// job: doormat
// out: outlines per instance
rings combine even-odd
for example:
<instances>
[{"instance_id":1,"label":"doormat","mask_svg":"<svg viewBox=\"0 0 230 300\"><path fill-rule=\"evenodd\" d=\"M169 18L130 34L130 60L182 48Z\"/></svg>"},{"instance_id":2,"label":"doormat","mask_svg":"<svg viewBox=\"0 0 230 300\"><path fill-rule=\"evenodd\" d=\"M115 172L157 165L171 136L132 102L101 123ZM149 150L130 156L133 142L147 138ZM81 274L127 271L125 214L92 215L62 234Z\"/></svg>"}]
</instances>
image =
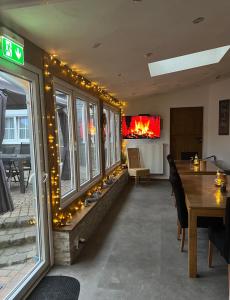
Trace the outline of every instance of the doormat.
<instances>
[{"instance_id":1,"label":"doormat","mask_svg":"<svg viewBox=\"0 0 230 300\"><path fill-rule=\"evenodd\" d=\"M27 299L28 300L77 300L79 296L80 290L80 284L78 280L72 277L64 276L45 276L31 294Z\"/></svg>"}]
</instances>

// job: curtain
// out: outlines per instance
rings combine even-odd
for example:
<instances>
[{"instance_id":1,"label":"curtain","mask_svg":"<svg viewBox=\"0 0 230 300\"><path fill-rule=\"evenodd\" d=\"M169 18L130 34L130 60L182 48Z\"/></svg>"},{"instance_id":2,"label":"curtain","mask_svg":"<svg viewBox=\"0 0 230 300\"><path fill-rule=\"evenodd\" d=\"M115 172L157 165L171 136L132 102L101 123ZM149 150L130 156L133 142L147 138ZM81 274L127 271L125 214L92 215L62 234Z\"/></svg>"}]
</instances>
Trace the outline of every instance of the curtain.
<instances>
[{"instance_id":1,"label":"curtain","mask_svg":"<svg viewBox=\"0 0 230 300\"><path fill-rule=\"evenodd\" d=\"M0 160L0 214L3 214L10 211L13 211L14 208L12 199L8 183L7 183L5 171L3 163L1 159ZM1 153L3 138L4 140L5 128L5 113L6 107L7 97L1 90L0 92L0 151Z\"/></svg>"},{"instance_id":2,"label":"curtain","mask_svg":"<svg viewBox=\"0 0 230 300\"><path fill-rule=\"evenodd\" d=\"M62 155L62 161L63 161L61 177L62 180L69 180L71 179L70 168L70 160L69 141L69 135L68 120L68 116L67 112L65 108L62 108L58 110L58 114L60 122L60 126L62 134L63 140L63 145L64 147Z\"/></svg>"}]
</instances>

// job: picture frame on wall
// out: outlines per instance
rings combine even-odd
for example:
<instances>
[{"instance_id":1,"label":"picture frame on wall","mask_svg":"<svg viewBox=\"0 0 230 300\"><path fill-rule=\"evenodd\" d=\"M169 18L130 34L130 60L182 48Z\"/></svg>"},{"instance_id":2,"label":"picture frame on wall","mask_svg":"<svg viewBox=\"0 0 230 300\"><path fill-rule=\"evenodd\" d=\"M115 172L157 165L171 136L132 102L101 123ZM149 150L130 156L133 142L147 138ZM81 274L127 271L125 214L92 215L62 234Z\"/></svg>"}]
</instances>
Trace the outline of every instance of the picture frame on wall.
<instances>
[{"instance_id":1,"label":"picture frame on wall","mask_svg":"<svg viewBox=\"0 0 230 300\"><path fill-rule=\"evenodd\" d=\"M224 100L220 100L219 103L219 132L218 130L219 135L229 135L229 122L230 114L229 110L230 106L230 100L228 99Z\"/></svg>"}]
</instances>

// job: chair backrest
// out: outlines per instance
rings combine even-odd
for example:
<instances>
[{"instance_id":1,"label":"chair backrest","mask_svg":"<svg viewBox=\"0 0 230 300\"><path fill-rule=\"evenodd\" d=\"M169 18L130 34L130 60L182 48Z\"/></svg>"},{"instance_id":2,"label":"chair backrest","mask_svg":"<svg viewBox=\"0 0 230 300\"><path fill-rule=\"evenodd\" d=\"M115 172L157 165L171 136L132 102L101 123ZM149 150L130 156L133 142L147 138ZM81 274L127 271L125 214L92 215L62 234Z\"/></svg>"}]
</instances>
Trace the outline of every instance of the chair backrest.
<instances>
[{"instance_id":1,"label":"chair backrest","mask_svg":"<svg viewBox=\"0 0 230 300\"><path fill-rule=\"evenodd\" d=\"M137 148L127 148L128 163L128 167L131 169L139 168L141 167L140 160L140 156L139 149Z\"/></svg>"},{"instance_id":2,"label":"chair backrest","mask_svg":"<svg viewBox=\"0 0 230 300\"><path fill-rule=\"evenodd\" d=\"M20 148L20 154L30 154L30 144L27 144L21 143Z\"/></svg>"},{"instance_id":3,"label":"chair backrest","mask_svg":"<svg viewBox=\"0 0 230 300\"><path fill-rule=\"evenodd\" d=\"M167 158L169 165L170 169L173 168L177 169L176 168L176 166L173 158L171 154L169 154L168 153Z\"/></svg>"},{"instance_id":4,"label":"chair backrest","mask_svg":"<svg viewBox=\"0 0 230 300\"><path fill-rule=\"evenodd\" d=\"M172 185L174 194L176 200L176 204L178 219L182 228L187 228L188 224L188 213L185 200L185 196L184 189L182 184L181 179L178 173L176 171L173 175L172 173L171 181L170 181Z\"/></svg>"},{"instance_id":5,"label":"chair backrest","mask_svg":"<svg viewBox=\"0 0 230 300\"><path fill-rule=\"evenodd\" d=\"M230 197L228 197L226 201L225 221L226 234L225 235L224 252L224 256L228 263L229 265L230 263Z\"/></svg>"}]
</instances>

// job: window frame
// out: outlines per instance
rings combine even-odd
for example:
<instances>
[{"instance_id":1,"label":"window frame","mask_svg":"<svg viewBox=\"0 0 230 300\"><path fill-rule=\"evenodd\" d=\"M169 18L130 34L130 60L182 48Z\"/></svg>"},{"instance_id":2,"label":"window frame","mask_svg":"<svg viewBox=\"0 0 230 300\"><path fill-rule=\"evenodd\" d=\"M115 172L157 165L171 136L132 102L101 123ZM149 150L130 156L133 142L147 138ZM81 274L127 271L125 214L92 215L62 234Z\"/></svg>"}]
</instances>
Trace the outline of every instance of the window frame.
<instances>
[{"instance_id":1,"label":"window frame","mask_svg":"<svg viewBox=\"0 0 230 300\"><path fill-rule=\"evenodd\" d=\"M73 152L75 175L75 187L72 191L65 195L60 197L60 203L62 208L66 207L79 197L81 196L89 189L102 179L102 152L101 137L100 130L101 126L100 109L100 102L97 98L92 96L86 92L82 91L68 83L58 78L54 78L54 101L56 106L56 100L55 93L57 90L69 95L70 113L69 111L71 121L69 121L69 128L71 132L71 136L72 142L70 141L73 145ZM86 126L88 126L89 114L89 103L95 104L97 113L97 123L98 143L98 160L99 172L97 176L93 177L92 178L92 174L90 158L90 145L89 147L90 140L90 136L88 128L87 131L87 153L89 165L88 164L90 175L89 180L82 185L80 183L80 175L79 152L79 144L77 136L77 114L76 107L77 99L87 102L87 122ZM57 130L57 121L55 115L55 127ZM59 178L59 187L61 192L61 181ZM57 136L57 142L58 140L58 134Z\"/></svg>"},{"instance_id":2,"label":"window frame","mask_svg":"<svg viewBox=\"0 0 230 300\"><path fill-rule=\"evenodd\" d=\"M109 123L108 121L109 129L109 134L110 132L110 112L111 110L114 114L114 142L115 140L114 145L115 153L114 151L115 162L112 166L111 163L111 155L110 150L111 152L110 145L110 140L109 141L108 146L109 144L109 158L110 162L109 167L106 168L106 163L105 166L105 174L107 175L117 167L121 162L121 152L120 155L120 159L116 161L116 138L117 140L116 134L115 115L117 114L119 117L119 143L120 153L121 151L121 133L120 135L121 127L121 116L120 109L112 106L106 103L104 103L103 106L103 113L105 108L109 113ZM110 136L109 138L110 139ZM105 147L105 144L104 145Z\"/></svg>"}]
</instances>

